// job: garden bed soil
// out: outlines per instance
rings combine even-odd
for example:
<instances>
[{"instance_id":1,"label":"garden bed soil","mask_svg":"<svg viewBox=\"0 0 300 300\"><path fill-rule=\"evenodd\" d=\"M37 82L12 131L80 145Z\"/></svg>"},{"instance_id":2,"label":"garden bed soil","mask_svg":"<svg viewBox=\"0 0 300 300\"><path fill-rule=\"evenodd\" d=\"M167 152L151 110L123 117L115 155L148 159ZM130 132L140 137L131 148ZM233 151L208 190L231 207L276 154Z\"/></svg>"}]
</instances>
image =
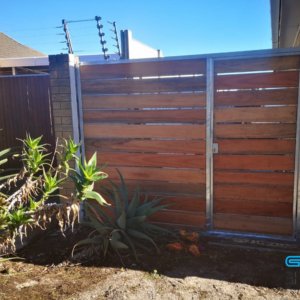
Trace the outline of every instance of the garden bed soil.
<instances>
[{"instance_id":1,"label":"garden bed soil","mask_svg":"<svg viewBox=\"0 0 300 300\"><path fill-rule=\"evenodd\" d=\"M219 299L300 299L300 272L298 268L289 269L285 267L284 260L286 255L295 253L273 249L263 249L259 250L249 247L239 247L226 243L220 243L216 244L214 240L202 238L200 242L203 249L200 257L194 257L187 253L175 253L167 251L163 241L160 245L161 254L150 253L139 256L140 262L136 263L131 256L123 256L123 265L117 257L109 257L104 261L100 258L96 258L92 261L83 261L79 263L70 259L70 255L73 245L80 239L84 233L68 234L64 238L59 232L53 231L44 235L18 253L24 260L10 261L0 263L0 299L6 300L19 299L25 300L54 299Z\"/></svg>"}]
</instances>

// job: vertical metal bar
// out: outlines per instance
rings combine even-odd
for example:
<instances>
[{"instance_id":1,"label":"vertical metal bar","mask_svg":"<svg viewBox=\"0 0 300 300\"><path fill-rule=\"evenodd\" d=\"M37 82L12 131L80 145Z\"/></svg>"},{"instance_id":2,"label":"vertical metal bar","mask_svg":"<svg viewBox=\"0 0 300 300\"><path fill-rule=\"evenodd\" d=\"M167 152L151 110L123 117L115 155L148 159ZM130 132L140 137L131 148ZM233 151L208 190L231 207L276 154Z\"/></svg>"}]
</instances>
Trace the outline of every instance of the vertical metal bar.
<instances>
[{"instance_id":1,"label":"vertical metal bar","mask_svg":"<svg viewBox=\"0 0 300 300\"><path fill-rule=\"evenodd\" d=\"M78 113L78 117L79 125L78 123L79 129L79 137L81 144L81 155L83 161L85 158L85 145L84 140L83 121L83 117L82 98L81 87L80 70L80 66L79 57L75 65L76 79L76 89L77 97Z\"/></svg>"},{"instance_id":2,"label":"vertical metal bar","mask_svg":"<svg viewBox=\"0 0 300 300\"><path fill-rule=\"evenodd\" d=\"M71 101L72 120L73 130L73 138L76 143L80 143L79 125L78 112L77 94L76 89L76 84L75 63L75 56L71 54L69 54L69 71L70 81Z\"/></svg>"},{"instance_id":3,"label":"vertical metal bar","mask_svg":"<svg viewBox=\"0 0 300 300\"><path fill-rule=\"evenodd\" d=\"M83 161L85 157L84 141L83 130L82 105L81 92L80 75L79 68L79 59L73 55L69 54L69 71L70 77L71 99L72 120L73 128L73 138L76 143L81 145L79 150L78 150L77 154L81 159ZM79 222L82 222L86 220L85 207L85 203L84 201L80 203ZM75 168L78 172L78 166L76 163Z\"/></svg>"},{"instance_id":4,"label":"vertical metal bar","mask_svg":"<svg viewBox=\"0 0 300 300\"><path fill-rule=\"evenodd\" d=\"M300 239L300 202L299 204L300 198L300 173L299 175L300 169L299 171L300 165L300 152L299 154L300 148L300 75L299 73L298 95L297 118L297 122L296 127L297 125L296 134L296 139L295 160L294 182L294 192L293 197L294 195L293 204L293 222L294 236L296 239Z\"/></svg>"},{"instance_id":5,"label":"vertical metal bar","mask_svg":"<svg viewBox=\"0 0 300 300\"><path fill-rule=\"evenodd\" d=\"M214 99L214 62L212 58L208 58L207 61L206 87L206 148L206 226L208 230L213 230L213 121Z\"/></svg>"}]
</instances>

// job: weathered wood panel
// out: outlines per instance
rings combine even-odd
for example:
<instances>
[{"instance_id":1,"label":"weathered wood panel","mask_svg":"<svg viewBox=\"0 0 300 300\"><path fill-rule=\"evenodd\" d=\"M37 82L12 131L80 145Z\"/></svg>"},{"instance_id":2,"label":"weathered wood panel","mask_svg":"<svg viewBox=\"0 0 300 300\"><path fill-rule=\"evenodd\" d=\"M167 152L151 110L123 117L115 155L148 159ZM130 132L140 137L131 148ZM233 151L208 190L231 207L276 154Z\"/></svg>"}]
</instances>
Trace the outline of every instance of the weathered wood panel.
<instances>
[{"instance_id":1,"label":"weathered wood panel","mask_svg":"<svg viewBox=\"0 0 300 300\"><path fill-rule=\"evenodd\" d=\"M290 71L288 72L282 72L268 73L260 74L262 73L252 74L242 74L232 75L216 76L215 81L217 89L238 89L261 88L267 88L290 87L298 87L299 76L299 72L295 71Z\"/></svg>"},{"instance_id":2,"label":"weathered wood panel","mask_svg":"<svg viewBox=\"0 0 300 300\"><path fill-rule=\"evenodd\" d=\"M122 166L123 164L118 165L118 169L127 180L153 181L169 182L174 183L193 183L197 184L198 183L205 184L205 170L194 170L196 169L189 170L177 169L155 168L131 167ZM115 168L111 167L107 167L103 170L108 173L111 179L117 180L119 177Z\"/></svg>"},{"instance_id":3,"label":"weathered wood panel","mask_svg":"<svg viewBox=\"0 0 300 300\"><path fill-rule=\"evenodd\" d=\"M256 200L254 201L260 200L265 201L272 202L275 206L277 202L288 203L292 203L293 199L293 188L288 186L267 186L256 184L258 185L251 185L247 184L243 185L227 184L220 184L215 186L215 197L221 199L237 199L235 200L242 199L243 201L252 200Z\"/></svg>"},{"instance_id":4,"label":"weathered wood panel","mask_svg":"<svg viewBox=\"0 0 300 300\"><path fill-rule=\"evenodd\" d=\"M196 212L204 212L206 207L206 202L205 198L197 196L165 196L161 203L167 205L169 209L174 210L183 211L183 212L187 211Z\"/></svg>"},{"instance_id":5,"label":"weathered wood panel","mask_svg":"<svg viewBox=\"0 0 300 300\"><path fill-rule=\"evenodd\" d=\"M284 56L272 57L250 58L232 59L216 61L215 64L215 72L218 73L241 72L266 71L270 70L274 71L293 70L298 70L300 67L300 58L297 54L297 56Z\"/></svg>"},{"instance_id":6,"label":"weathered wood panel","mask_svg":"<svg viewBox=\"0 0 300 300\"><path fill-rule=\"evenodd\" d=\"M236 214L220 214L215 214L214 222L216 229L217 229L254 232L258 233L267 234L272 234L291 235L293 223L291 218L268 217L264 216L251 216Z\"/></svg>"},{"instance_id":7,"label":"weathered wood panel","mask_svg":"<svg viewBox=\"0 0 300 300\"><path fill-rule=\"evenodd\" d=\"M270 172L252 172L248 170L244 172L228 170L226 171L215 170L214 175L214 180L215 184L222 184L222 183L226 184L230 183L231 184L251 184L268 185L272 185L281 186L281 185L293 187L294 181L294 173Z\"/></svg>"},{"instance_id":8,"label":"weathered wood panel","mask_svg":"<svg viewBox=\"0 0 300 300\"><path fill-rule=\"evenodd\" d=\"M283 124L215 124L215 137L218 138L264 138L262 139L269 138L294 138L296 133L296 129L295 124L287 124L281 123Z\"/></svg>"},{"instance_id":9,"label":"weathered wood panel","mask_svg":"<svg viewBox=\"0 0 300 300\"><path fill-rule=\"evenodd\" d=\"M199 91L204 90L206 81L204 77L194 77L188 78L184 77L180 78L176 78L145 79L98 79L87 81L82 81L82 92L85 94L103 93L104 94L144 93L167 92L184 92Z\"/></svg>"},{"instance_id":10,"label":"weathered wood panel","mask_svg":"<svg viewBox=\"0 0 300 300\"><path fill-rule=\"evenodd\" d=\"M126 180L126 181L130 191L138 187L144 192L148 194L154 194L158 195L167 196L174 195L172 196L185 195L196 195L203 198L205 197L206 189L205 184L201 183L175 183L156 180L158 181L143 180L143 178L140 178L136 180ZM100 190L101 186L110 186L108 181L104 181L96 184L96 190ZM120 181L116 178L115 182L117 183Z\"/></svg>"},{"instance_id":11,"label":"weathered wood panel","mask_svg":"<svg viewBox=\"0 0 300 300\"><path fill-rule=\"evenodd\" d=\"M252 154L250 155L257 154L293 154L295 151L295 139L233 139L235 140L225 139L226 140L218 139L219 149L219 153L222 154Z\"/></svg>"},{"instance_id":12,"label":"weathered wood panel","mask_svg":"<svg viewBox=\"0 0 300 300\"><path fill-rule=\"evenodd\" d=\"M158 76L166 76L184 74L190 75L195 74L204 74L206 71L206 60L204 59L201 60L197 59L185 59L187 60L167 61L163 61L139 62L114 64L88 65L84 65L80 68L82 80L90 79L117 78L130 78L135 77Z\"/></svg>"},{"instance_id":13,"label":"weathered wood panel","mask_svg":"<svg viewBox=\"0 0 300 300\"><path fill-rule=\"evenodd\" d=\"M250 201L246 201L242 199L224 199L216 199L215 213L223 213L247 215L254 215L276 217L284 217L291 218L292 203L283 203L279 202L274 205L274 203L265 201L256 201L254 200Z\"/></svg>"},{"instance_id":14,"label":"weathered wood panel","mask_svg":"<svg viewBox=\"0 0 300 300\"><path fill-rule=\"evenodd\" d=\"M102 152L99 156L99 161L108 165L109 166L128 166L151 167L158 167L181 168L186 169L190 168L194 169L205 168L205 156L201 155L197 155L165 154L156 154L134 153L136 154L128 153L116 153ZM90 157L93 152L86 149L86 156Z\"/></svg>"},{"instance_id":15,"label":"weathered wood panel","mask_svg":"<svg viewBox=\"0 0 300 300\"><path fill-rule=\"evenodd\" d=\"M294 156L290 155L216 155L214 161L215 169L222 169L231 170L235 169L244 170L260 170L273 171L277 170L286 171L294 171L294 160L295 162Z\"/></svg>"},{"instance_id":16,"label":"weathered wood panel","mask_svg":"<svg viewBox=\"0 0 300 300\"><path fill-rule=\"evenodd\" d=\"M89 149L90 151L109 152L123 152L140 153L138 152L147 153L173 153L196 154L205 154L205 140L190 140L187 148L185 141L179 140L164 140L146 139L110 138L105 139L86 139L85 142L86 149Z\"/></svg>"},{"instance_id":17,"label":"weathered wood panel","mask_svg":"<svg viewBox=\"0 0 300 300\"><path fill-rule=\"evenodd\" d=\"M285 88L281 89L277 89L255 90L233 91L215 92L215 106L244 106L267 105L295 105L297 102L298 88Z\"/></svg>"},{"instance_id":18,"label":"weathered wood panel","mask_svg":"<svg viewBox=\"0 0 300 300\"><path fill-rule=\"evenodd\" d=\"M84 126L84 132L86 138L149 138L157 139L162 138L185 139L191 140L192 139L205 139L205 125L127 125L92 123L86 123Z\"/></svg>"},{"instance_id":19,"label":"weathered wood panel","mask_svg":"<svg viewBox=\"0 0 300 300\"><path fill-rule=\"evenodd\" d=\"M180 109L182 110L85 110L83 114L83 118L85 122L94 122L103 123L107 122L112 123L128 123L126 124L135 123L197 123L204 123L206 119L206 109L200 109L186 110Z\"/></svg>"},{"instance_id":20,"label":"weathered wood panel","mask_svg":"<svg viewBox=\"0 0 300 300\"><path fill-rule=\"evenodd\" d=\"M93 95L89 94L83 94L83 109L124 109L147 108L169 108L192 107L206 106L206 95L203 91L202 93L184 93L162 94L151 94L129 95L105 95L97 94Z\"/></svg>"},{"instance_id":21,"label":"weathered wood panel","mask_svg":"<svg viewBox=\"0 0 300 300\"><path fill-rule=\"evenodd\" d=\"M165 211L160 211L151 217L151 221L160 223L164 223L178 225L184 226L203 227L205 224L205 217L204 213L198 212L183 212L168 210L163 210Z\"/></svg>"},{"instance_id":22,"label":"weathered wood panel","mask_svg":"<svg viewBox=\"0 0 300 300\"><path fill-rule=\"evenodd\" d=\"M30 76L14 77L0 77L0 149L17 146L21 146L21 141L17 140L25 138L26 133L30 133L32 137L35 137L43 135L43 142L52 145L54 148L55 138L52 125L51 104L49 82L49 76L36 76L28 75Z\"/></svg>"},{"instance_id":23,"label":"weathered wood panel","mask_svg":"<svg viewBox=\"0 0 300 300\"><path fill-rule=\"evenodd\" d=\"M257 107L235 108L230 107L220 108L216 108L214 113L215 117L218 122L275 122L296 123L296 118L297 110L296 106L288 106L284 107Z\"/></svg>"}]
</instances>

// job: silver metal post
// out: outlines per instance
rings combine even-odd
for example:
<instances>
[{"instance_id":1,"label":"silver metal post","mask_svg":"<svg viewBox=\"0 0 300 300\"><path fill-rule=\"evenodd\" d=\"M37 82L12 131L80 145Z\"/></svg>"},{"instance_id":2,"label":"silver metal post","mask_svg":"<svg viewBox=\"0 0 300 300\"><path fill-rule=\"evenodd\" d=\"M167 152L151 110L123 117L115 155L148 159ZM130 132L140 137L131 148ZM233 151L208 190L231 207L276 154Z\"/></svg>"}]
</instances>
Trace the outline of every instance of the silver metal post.
<instances>
[{"instance_id":1,"label":"silver metal post","mask_svg":"<svg viewBox=\"0 0 300 300\"><path fill-rule=\"evenodd\" d=\"M300 238L300 207L299 203L300 195L300 178L299 174L300 156L299 150L300 152L300 73L299 76L298 95L297 118L297 122L296 127L297 125L296 134L296 139L295 160L294 182L294 192L293 197L294 195L293 204L293 222L294 236L297 240L298 239Z\"/></svg>"},{"instance_id":2,"label":"silver metal post","mask_svg":"<svg viewBox=\"0 0 300 300\"><path fill-rule=\"evenodd\" d=\"M83 116L82 97L81 81L80 76L80 66L79 57L78 60L75 65L76 83L77 101L78 109L79 133L79 137L81 145L81 156L83 162L85 158L85 145L84 140L83 121Z\"/></svg>"},{"instance_id":3,"label":"silver metal post","mask_svg":"<svg viewBox=\"0 0 300 300\"><path fill-rule=\"evenodd\" d=\"M78 144L80 141L79 127L78 110L77 96L76 85L75 63L76 58L73 54L69 54L69 70L70 80L71 100L72 121L73 127L73 137L74 141Z\"/></svg>"},{"instance_id":4,"label":"silver metal post","mask_svg":"<svg viewBox=\"0 0 300 300\"><path fill-rule=\"evenodd\" d=\"M207 58L207 67L206 90L206 106L207 104L206 111L206 144L206 226L208 230L213 230L213 121L214 99L214 62L212 58Z\"/></svg>"}]
</instances>

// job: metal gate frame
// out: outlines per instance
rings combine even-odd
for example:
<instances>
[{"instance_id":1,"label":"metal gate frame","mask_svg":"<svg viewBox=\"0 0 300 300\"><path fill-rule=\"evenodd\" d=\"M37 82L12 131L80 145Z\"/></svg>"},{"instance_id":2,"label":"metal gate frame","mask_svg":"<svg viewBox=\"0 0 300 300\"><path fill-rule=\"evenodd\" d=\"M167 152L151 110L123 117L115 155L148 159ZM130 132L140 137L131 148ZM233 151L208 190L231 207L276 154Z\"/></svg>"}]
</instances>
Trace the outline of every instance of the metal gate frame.
<instances>
[{"instance_id":1,"label":"metal gate frame","mask_svg":"<svg viewBox=\"0 0 300 300\"><path fill-rule=\"evenodd\" d=\"M214 205L213 172L214 171L213 167L214 143L213 145L214 119L214 62L226 59L257 58L263 57L264 58L278 56L288 56L300 54L300 48L293 48L289 49L275 49L259 51L240 52L224 54L213 54L207 56L207 100L206 147L206 226L208 235L226 237L239 237L246 238L267 239L283 241L300 241L300 152L300 71L299 74L297 112L295 158L294 179L293 202L293 232L292 236L288 236L271 234L264 234L244 232L242 231L239 232L227 230L218 230L214 229L214 213L213 209Z\"/></svg>"},{"instance_id":2,"label":"metal gate frame","mask_svg":"<svg viewBox=\"0 0 300 300\"><path fill-rule=\"evenodd\" d=\"M206 102L207 106L206 119L206 234L212 236L230 237L234 238L238 237L242 238L261 239L296 242L294 241L300 241L300 149L300 77L299 75L297 116L296 133L295 161L294 176L293 203L293 234L289 236L270 234L251 233L242 231L218 230L214 229L214 211L213 207L214 201L213 176L213 162L214 146L213 142L214 122L214 62L227 59L256 58L266 58L278 56L283 56L300 55L300 48L287 48L285 49L275 49L225 53L187 56L185 58L193 58L206 59L207 66L206 91ZM81 94L80 73L79 69L81 65L98 64L113 64L144 61L143 62L157 61L157 58L153 59L145 59L127 60L107 62L100 61L84 62L78 62L71 66L75 69L74 80L76 83L77 113L78 120L74 131L78 131L78 137L81 141L81 152L84 158L84 138L83 131ZM159 58L159 60L176 60L176 57ZM184 59L185 55L177 58Z\"/></svg>"}]
</instances>

